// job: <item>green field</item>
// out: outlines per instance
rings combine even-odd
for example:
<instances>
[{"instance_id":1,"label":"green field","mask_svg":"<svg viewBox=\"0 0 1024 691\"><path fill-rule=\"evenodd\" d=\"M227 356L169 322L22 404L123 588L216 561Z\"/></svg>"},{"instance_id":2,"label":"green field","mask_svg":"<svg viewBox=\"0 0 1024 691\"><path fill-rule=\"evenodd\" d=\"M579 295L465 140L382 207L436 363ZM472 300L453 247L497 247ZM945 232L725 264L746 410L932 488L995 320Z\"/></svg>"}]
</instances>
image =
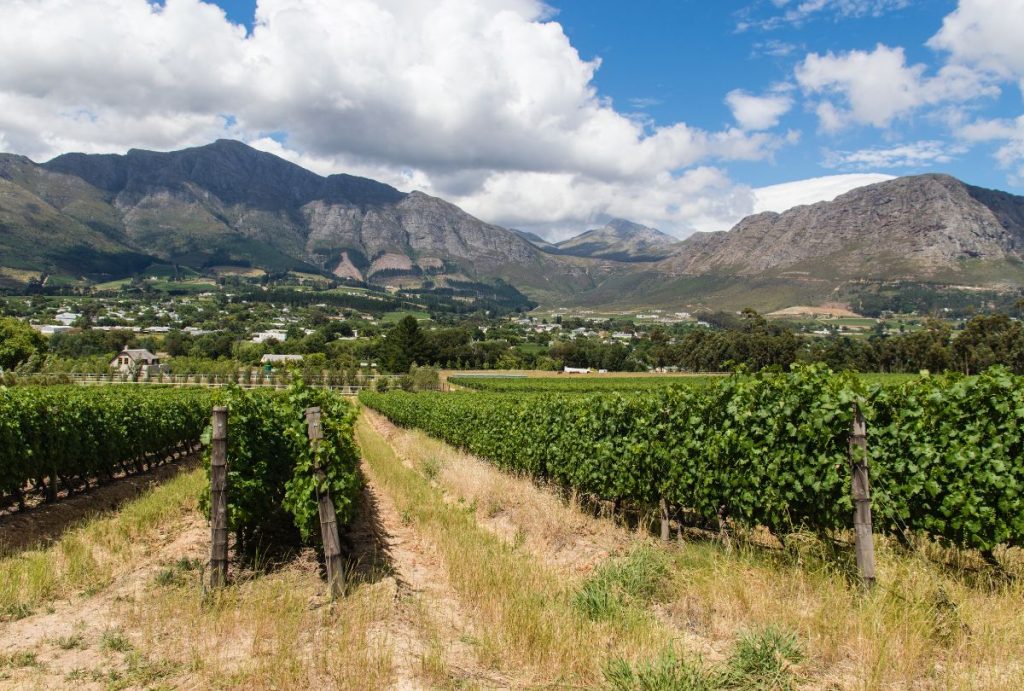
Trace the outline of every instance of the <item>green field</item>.
<instances>
[{"instance_id":1,"label":"green field","mask_svg":"<svg viewBox=\"0 0 1024 691\"><path fill-rule=\"evenodd\" d=\"M708 374L651 376L647 375L598 376L592 375L574 375L530 376L510 374L493 375L476 374L472 375L452 375L447 379L452 385L489 392L510 392L590 393L613 392L637 392L657 390L673 386L694 387L703 387L723 380L727 375ZM895 385L913 380L920 375L902 374L869 373L857 375L866 384Z\"/></svg>"}]
</instances>

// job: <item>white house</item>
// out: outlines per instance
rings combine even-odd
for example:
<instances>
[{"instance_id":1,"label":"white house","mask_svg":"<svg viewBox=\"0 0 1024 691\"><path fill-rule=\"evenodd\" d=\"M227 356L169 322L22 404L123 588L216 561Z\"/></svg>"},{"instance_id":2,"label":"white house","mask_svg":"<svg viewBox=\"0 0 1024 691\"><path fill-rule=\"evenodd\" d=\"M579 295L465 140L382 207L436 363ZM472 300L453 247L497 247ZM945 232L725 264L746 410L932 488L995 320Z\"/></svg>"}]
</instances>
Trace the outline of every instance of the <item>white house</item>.
<instances>
[{"instance_id":1,"label":"white house","mask_svg":"<svg viewBox=\"0 0 1024 691\"><path fill-rule=\"evenodd\" d=\"M587 368L577 368L565 366L563 370L564 373L571 374L589 374L591 369Z\"/></svg>"},{"instance_id":2,"label":"white house","mask_svg":"<svg viewBox=\"0 0 1024 691\"><path fill-rule=\"evenodd\" d=\"M283 364L293 362L301 362L303 359L303 355L299 354L264 354L260 359L261 364Z\"/></svg>"},{"instance_id":3,"label":"white house","mask_svg":"<svg viewBox=\"0 0 1024 691\"><path fill-rule=\"evenodd\" d=\"M251 340L254 343L263 343L270 340L275 340L281 342L285 341L287 338L287 333L283 330L274 329L255 333Z\"/></svg>"},{"instance_id":4,"label":"white house","mask_svg":"<svg viewBox=\"0 0 1024 691\"><path fill-rule=\"evenodd\" d=\"M153 368L159 371L160 363L160 359L152 353L146 349L124 349L112 360L109 366L111 368L127 374L144 373Z\"/></svg>"},{"instance_id":5,"label":"white house","mask_svg":"<svg viewBox=\"0 0 1024 691\"><path fill-rule=\"evenodd\" d=\"M70 326L81 317L81 314L69 312L59 312L55 317L56 321L65 326Z\"/></svg>"}]
</instances>

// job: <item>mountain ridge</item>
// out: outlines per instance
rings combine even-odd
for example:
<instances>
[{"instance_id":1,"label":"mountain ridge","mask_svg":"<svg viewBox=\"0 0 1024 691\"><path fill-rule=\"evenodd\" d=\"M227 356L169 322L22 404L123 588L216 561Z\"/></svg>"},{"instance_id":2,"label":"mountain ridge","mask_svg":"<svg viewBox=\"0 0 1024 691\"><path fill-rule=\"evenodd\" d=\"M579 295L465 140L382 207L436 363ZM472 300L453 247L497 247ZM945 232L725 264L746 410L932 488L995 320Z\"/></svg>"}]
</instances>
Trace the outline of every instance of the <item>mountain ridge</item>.
<instances>
[{"instance_id":1,"label":"mountain ridge","mask_svg":"<svg viewBox=\"0 0 1024 691\"><path fill-rule=\"evenodd\" d=\"M132 275L154 260L199 268L233 264L277 270L299 269L400 288L502 280L546 304L592 306L697 305L743 306L744 301L784 308L790 300L832 299L852 286L901 281L1018 290L1024 282L1024 197L969 185L942 173L910 176L859 187L829 201L747 216L728 231L695 234L681 241L654 229L619 218L555 244L528 232L507 229L475 218L450 202L418 191L403 192L381 182L344 174L321 176L278 157L229 139L168 153L134 149L123 155L66 153L40 165L14 154L0 154L0 266L94 277Z\"/></svg>"}]
</instances>

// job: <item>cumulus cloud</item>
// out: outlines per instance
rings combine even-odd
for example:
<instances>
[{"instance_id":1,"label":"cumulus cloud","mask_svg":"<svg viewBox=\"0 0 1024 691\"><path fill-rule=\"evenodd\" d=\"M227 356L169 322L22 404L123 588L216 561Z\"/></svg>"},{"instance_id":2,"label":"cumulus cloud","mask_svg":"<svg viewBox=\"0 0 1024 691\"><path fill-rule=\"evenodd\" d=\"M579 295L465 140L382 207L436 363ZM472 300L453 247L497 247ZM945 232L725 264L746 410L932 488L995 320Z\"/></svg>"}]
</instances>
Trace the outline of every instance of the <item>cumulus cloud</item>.
<instances>
[{"instance_id":1,"label":"cumulus cloud","mask_svg":"<svg viewBox=\"0 0 1024 691\"><path fill-rule=\"evenodd\" d=\"M599 60L583 60L541 0L349 0L258 0L252 33L230 23L220 9L201 0L167 0L162 5L141 0L20 0L0 4L0 133L9 149L41 159L67 151L123 151L133 146L168 150L230 135L322 172L350 172L461 199L490 221L506 222L516 216L496 211L508 206L489 199L513 180L560 180L571 201L548 196L547 206L532 205L535 219L562 218L567 203L583 215L605 204L592 192L621 188L647 213L643 220L685 232L718 203L731 208L734 184L694 185L701 171L722 161L766 159L787 142L786 137L739 127L712 132L680 122L659 126L616 110L592 85ZM677 199L676 194L718 194L717 201Z\"/></svg>"},{"instance_id":2,"label":"cumulus cloud","mask_svg":"<svg viewBox=\"0 0 1024 691\"><path fill-rule=\"evenodd\" d=\"M830 151L826 153L824 164L826 167L862 170L877 168L887 169L928 168L937 164L948 164L958 156L966 152L966 147L937 140L926 140L893 146L867 148L854 151Z\"/></svg>"},{"instance_id":3,"label":"cumulus cloud","mask_svg":"<svg viewBox=\"0 0 1024 691\"><path fill-rule=\"evenodd\" d=\"M973 66L979 69L993 72L1003 77L1021 80L1021 87L1024 91L1024 43L1021 39L1024 34L1024 0L961 0L956 10L944 18L942 28L927 44L932 48L949 51L952 62Z\"/></svg>"},{"instance_id":4,"label":"cumulus cloud","mask_svg":"<svg viewBox=\"0 0 1024 691\"><path fill-rule=\"evenodd\" d=\"M921 107L951 102L962 102L983 97L998 96L999 88L967 65L946 64L933 76L926 75L927 68L924 64L908 65L903 48L879 44L871 51L856 50L843 53L810 54L796 67L795 78L807 96L821 98L816 107L821 128L826 131L835 131L852 124L869 125L880 128L886 128L896 119L908 116Z\"/></svg>"},{"instance_id":5,"label":"cumulus cloud","mask_svg":"<svg viewBox=\"0 0 1024 691\"><path fill-rule=\"evenodd\" d=\"M778 125L779 121L792 107L793 103L791 98L783 93L777 93L761 96L757 96L740 89L736 89L728 93L725 100L739 126L745 130L764 130L773 128Z\"/></svg>"}]
</instances>

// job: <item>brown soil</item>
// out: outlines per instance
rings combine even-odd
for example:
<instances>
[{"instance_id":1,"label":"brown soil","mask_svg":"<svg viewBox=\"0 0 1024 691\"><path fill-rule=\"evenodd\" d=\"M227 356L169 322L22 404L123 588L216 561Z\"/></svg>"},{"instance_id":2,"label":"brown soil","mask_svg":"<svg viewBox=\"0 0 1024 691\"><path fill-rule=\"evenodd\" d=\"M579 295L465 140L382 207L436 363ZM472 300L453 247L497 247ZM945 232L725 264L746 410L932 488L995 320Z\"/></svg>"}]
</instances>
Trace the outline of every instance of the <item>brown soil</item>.
<instances>
[{"instance_id":1,"label":"brown soil","mask_svg":"<svg viewBox=\"0 0 1024 691\"><path fill-rule=\"evenodd\" d=\"M69 528L101 512L117 510L124 502L132 499L181 472L196 467L200 461L198 452L157 467L145 473L121 477L107 484L93 487L84 493L62 498L51 504L39 503L25 510L0 515L0 556L56 540Z\"/></svg>"},{"instance_id":2,"label":"brown soil","mask_svg":"<svg viewBox=\"0 0 1024 691\"><path fill-rule=\"evenodd\" d=\"M203 559L208 549L209 534L206 522L194 512L146 539L152 551L143 559L137 560L137 568L123 575L101 592L91 595L85 594L68 600L54 602L44 611L16 621L0 625L0 659L22 652L35 653L34 664L7 671L8 678L0 684L11 684L11 688L67 688L76 671L97 670L118 673L128 669L128 657L109 641L123 630L119 612L121 603L141 597L165 564L183 558ZM90 676L74 681L75 688L106 688L108 680Z\"/></svg>"}]
</instances>

